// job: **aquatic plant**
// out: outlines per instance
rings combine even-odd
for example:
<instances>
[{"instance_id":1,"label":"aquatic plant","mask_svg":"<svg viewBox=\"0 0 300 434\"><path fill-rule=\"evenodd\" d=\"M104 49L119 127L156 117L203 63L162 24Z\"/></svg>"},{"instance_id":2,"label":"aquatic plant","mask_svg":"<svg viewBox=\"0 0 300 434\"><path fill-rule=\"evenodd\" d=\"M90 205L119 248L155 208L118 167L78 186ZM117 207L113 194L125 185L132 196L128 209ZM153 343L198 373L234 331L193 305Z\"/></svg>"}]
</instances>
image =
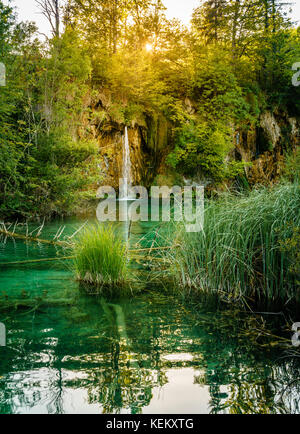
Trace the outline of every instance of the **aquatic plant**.
<instances>
[{"instance_id":1,"label":"aquatic plant","mask_svg":"<svg viewBox=\"0 0 300 434\"><path fill-rule=\"evenodd\" d=\"M178 234L173 242L179 247L168 254L171 264L170 271L179 287L219 294L227 300L260 301L279 301L283 302L300 297L295 273L291 272L291 253L282 247L293 235L293 230L300 227L300 188L298 184L285 184L270 188L258 188L247 194L234 195L229 193L218 200L208 201L205 208L205 218L203 231L199 233L186 233L184 228L177 227L174 232Z\"/></svg>"},{"instance_id":2,"label":"aquatic plant","mask_svg":"<svg viewBox=\"0 0 300 434\"><path fill-rule=\"evenodd\" d=\"M74 265L78 280L91 286L104 289L105 288L115 291L125 286L128 279L128 262L127 249L125 244L111 226L95 225L88 225L76 238L74 248Z\"/></svg>"}]
</instances>

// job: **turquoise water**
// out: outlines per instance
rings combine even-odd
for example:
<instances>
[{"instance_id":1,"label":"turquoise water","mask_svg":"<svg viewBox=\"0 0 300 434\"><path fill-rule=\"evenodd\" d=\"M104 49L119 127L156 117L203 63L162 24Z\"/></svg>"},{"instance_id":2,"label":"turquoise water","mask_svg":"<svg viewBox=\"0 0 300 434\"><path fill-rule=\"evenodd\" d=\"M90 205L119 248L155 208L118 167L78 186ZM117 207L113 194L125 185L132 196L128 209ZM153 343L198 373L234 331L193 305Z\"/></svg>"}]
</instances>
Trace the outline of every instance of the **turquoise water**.
<instances>
[{"instance_id":1,"label":"turquoise water","mask_svg":"<svg viewBox=\"0 0 300 434\"><path fill-rule=\"evenodd\" d=\"M230 413L299 413L300 386L297 380L300 376L299 364L282 351L254 345L252 340L240 333L241 325L246 320L230 312L225 314L204 303L196 308L166 294L160 289L131 298L110 301L86 295L74 281L69 262L58 262L0 266L0 293L2 302L14 298L25 301L23 306L15 311L0 310L0 322L5 323L7 330L7 347L0 347L0 413ZM2 239L0 246L0 263L54 257L63 252L52 246ZM135 243L149 228L148 224L136 225L131 228L131 244ZM26 306L26 300L36 297L52 302L41 304L37 310ZM43 234L44 238L53 236L62 222L55 222L46 226ZM70 221L66 225L66 233L72 233L79 223Z\"/></svg>"}]
</instances>

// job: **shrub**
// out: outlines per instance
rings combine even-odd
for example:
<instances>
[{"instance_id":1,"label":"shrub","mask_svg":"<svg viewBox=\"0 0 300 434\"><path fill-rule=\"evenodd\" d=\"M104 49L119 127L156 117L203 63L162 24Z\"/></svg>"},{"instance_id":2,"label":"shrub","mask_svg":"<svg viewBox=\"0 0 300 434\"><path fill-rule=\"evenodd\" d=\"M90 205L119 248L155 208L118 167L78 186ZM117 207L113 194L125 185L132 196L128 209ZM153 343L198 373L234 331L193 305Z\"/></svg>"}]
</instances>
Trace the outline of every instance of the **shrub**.
<instances>
[{"instance_id":1,"label":"shrub","mask_svg":"<svg viewBox=\"0 0 300 434\"><path fill-rule=\"evenodd\" d=\"M232 141L229 128L220 123L207 125L206 123L201 124L187 123L180 129L178 129L176 139L175 148L167 157L167 164L181 173L186 176L198 176L212 180L217 183L221 182L225 179L229 179L243 172L244 163L231 162L227 162L226 158L232 147Z\"/></svg>"}]
</instances>

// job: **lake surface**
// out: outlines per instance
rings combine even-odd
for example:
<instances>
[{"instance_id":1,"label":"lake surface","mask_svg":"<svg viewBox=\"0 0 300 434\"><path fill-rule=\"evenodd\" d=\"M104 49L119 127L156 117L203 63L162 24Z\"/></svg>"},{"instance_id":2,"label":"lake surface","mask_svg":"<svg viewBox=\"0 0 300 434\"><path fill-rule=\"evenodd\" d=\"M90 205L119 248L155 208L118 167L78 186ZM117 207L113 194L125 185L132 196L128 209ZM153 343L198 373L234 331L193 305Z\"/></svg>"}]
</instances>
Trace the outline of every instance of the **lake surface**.
<instances>
[{"instance_id":1,"label":"lake surface","mask_svg":"<svg viewBox=\"0 0 300 434\"><path fill-rule=\"evenodd\" d=\"M70 262L50 262L0 266L0 293L2 300L38 297L52 300L48 305L43 305L37 310L25 308L14 311L0 311L0 322L5 323L7 330L7 347L0 347L0 413L169 413L299 413L300 386L297 380L300 376L299 364L279 350L255 346L252 340L240 333L242 319L234 314L220 312L205 303L194 307L158 288L134 297L110 301L86 295L79 287L70 269ZM0 263L55 257L62 252L52 246L2 239L0 246ZM132 244L150 229L146 223L133 225L131 240ZM42 238L54 236L62 222L55 222L46 226ZM65 233L72 233L81 223L69 221Z\"/></svg>"}]
</instances>

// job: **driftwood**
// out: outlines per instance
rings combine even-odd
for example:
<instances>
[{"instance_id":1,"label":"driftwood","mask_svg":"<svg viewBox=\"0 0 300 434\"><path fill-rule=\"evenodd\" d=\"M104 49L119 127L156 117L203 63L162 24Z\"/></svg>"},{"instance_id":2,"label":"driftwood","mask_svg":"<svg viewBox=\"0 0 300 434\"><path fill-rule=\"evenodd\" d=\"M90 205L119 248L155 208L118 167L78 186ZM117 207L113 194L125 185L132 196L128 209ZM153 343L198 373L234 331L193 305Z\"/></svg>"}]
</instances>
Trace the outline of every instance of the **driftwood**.
<instances>
[{"instance_id":1,"label":"driftwood","mask_svg":"<svg viewBox=\"0 0 300 434\"><path fill-rule=\"evenodd\" d=\"M52 245L56 245L70 247L74 244L69 241L61 241L57 239L62 233L65 227L61 231L57 237L57 233L53 240L48 240L42 239L38 237L34 237L30 234L26 235L18 234L14 232L11 232L6 229L0 229L0 234L17 239L25 241L35 242ZM152 246L148 248L133 249L129 249L129 252L133 253L146 252L159 251L170 250L179 247L178 245L169 246L153 247L153 243ZM78 233L85 225L84 225L68 239L72 239L74 235Z\"/></svg>"},{"instance_id":2,"label":"driftwood","mask_svg":"<svg viewBox=\"0 0 300 434\"><path fill-rule=\"evenodd\" d=\"M66 257L48 258L21 261L9 262L0 263L0 266L18 265L22 265L47 262L52 262L62 260L70 260L75 258L75 256L64 256ZM132 260L134 260L138 262L143 261L151 261L166 262L166 259L157 257L149 256L143 256L134 255L130 256Z\"/></svg>"},{"instance_id":3,"label":"driftwood","mask_svg":"<svg viewBox=\"0 0 300 434\"><path fill-rule=\"evenodd\" d=\"M40 236L44 227L45 219L41 225L29 233L27 223L22 226L26 226L26 234L19 234L15 232L16 228L19 224L17 222L14 224L13 231L9 230L13 225L13 223L7 224L7 225L3 222L0 223L0 234L4 235L4 236L31 242L35 242L45 244L69 247L73 246L72 238L84 228L87 223L87 221L71 236L66 238L65 240L60 240L65 230L66 226L61 226L56 233L52 240L48 240L40 238ZM36 236L32 235L37 232Z\"/></svg>"},{"instance_id":4,"label":"driftwood","mask_svg":"<svg viewBox=\"0 0 300 434\"><path fill-rule=\"evenodd\" d=\"M5 229L0 229L0 234L17 239L23 240L24 241L35 242L52 245L66 246L66 247L71 245L70 243L66 241L52 240L46 240L28 235L23 235L8 231Z\"/></svg>"},{"instance_id":5,"label":"driftwood","mask_svg":"<svg viewBox=\"0 0 300 434\"><path fill-rule=\"evenodd\" d=\"M8 227L2 221L0 229L0 235L2 235L27 242L34 242L38 243L71 248L75 244L71 241L74 236L84 228L87 222L84 223L71 237L67 237L68 241L64 240L64 241L59 240L64 231L65 226L59 228L53 240L48 240L40 238L41 233L44 226L44 221L41 226L30 233L28 233L28 226L25 234L19 234L15 232L17 224L17 222L14 224L13 231L9 230L13 226L12 222ZM148 261L166 262L166 258L161 258L150 255L152 252L170 250L180 246L168 246L154 247L154 239L150 248L129 249L128 252L131 259L137 262ZM0 263L0 266L33 264L35 263L52 262L62 260L70 260L75 258L75 256L63 256L61 257L21 261ZM139 256L138 253L142 253L144 252L147 254ZM32 235L37 231L37 237Z\"/></svg>"},{"instance_id":6,"label":"driftwood","mask_svg":"<svg viewBox=\"0 0 300 434\"><path fill-rule=\"evenodd\" d=\"M18 261L12 262L0 263L0 266L15 265L23 265L33 263L39 263L55 261L63 260L67 260L74 259L74 256L70 256L66 257L48 258L32 260Z\"/></svg>"},{"instance_id":7,"label":"driftwood","mask_svg":"<svg viewBox=\"0 0 300 434\"><path fill-rule=\"evenodd\" d=\"M153 247L137 249L130 249L129 252L142 252L146 251L150 253L153 251L159 251L170 250L174 248L178 248L180 246L176 245L174 246L167 246L157 247L153 248Z\"/></svg>"}]
</instances>

